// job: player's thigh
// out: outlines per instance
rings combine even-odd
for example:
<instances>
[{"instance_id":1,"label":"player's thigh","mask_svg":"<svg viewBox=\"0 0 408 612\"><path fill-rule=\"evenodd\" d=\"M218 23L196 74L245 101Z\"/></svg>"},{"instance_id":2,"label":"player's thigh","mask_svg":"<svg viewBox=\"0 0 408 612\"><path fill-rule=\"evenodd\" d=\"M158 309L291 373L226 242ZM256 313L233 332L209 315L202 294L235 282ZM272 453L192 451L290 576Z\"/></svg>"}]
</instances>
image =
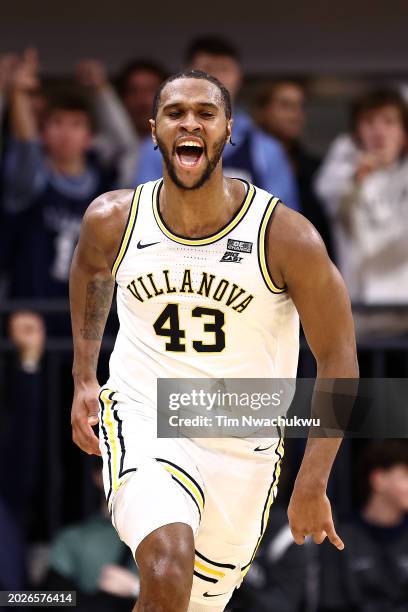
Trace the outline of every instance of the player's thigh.
<instances>
[{"instance_id":1,"label":"player's thigh","mask_svg":"<svg viewBox=\"0 0 408 612\"><path fill-rule=\"evenodd\" d=\"M152 533L165 525L182 524L188 527L193 536L197 531L200 519L196 506L191 498L159 463L153 459L147 459L140 463L136 471L129 476L116 493L112 503L112 521L120 537L130 548L134 556L140 544Z\"/></svg>"},{"instance_id":2,"label":"player's thigh","mask_svg":"<svg viewBox=\"0 0 408 612\"><path fill-rule=\"evenodd\" d=\"M100 447L104 464L103 471L105 492L113 523L120 537L131 549L134 556L137 547L145 537L158 528L171 523L186 523L196 533L204 505L204 495L201 481L194 464L173 440L161 440L156 438L154 425L141 417L137 412L137 407L127 396L103 387L100 394Z\"/></svg>"}]
</instances>

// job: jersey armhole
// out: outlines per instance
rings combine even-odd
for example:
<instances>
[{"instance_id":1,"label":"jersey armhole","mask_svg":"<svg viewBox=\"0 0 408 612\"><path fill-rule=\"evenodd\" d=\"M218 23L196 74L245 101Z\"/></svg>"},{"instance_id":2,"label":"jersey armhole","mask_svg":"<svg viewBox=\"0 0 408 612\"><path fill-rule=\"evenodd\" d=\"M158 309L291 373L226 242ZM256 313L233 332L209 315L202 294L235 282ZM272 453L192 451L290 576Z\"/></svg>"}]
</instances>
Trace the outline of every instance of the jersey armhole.
<instances>
[{"instance_id":1,"label":"jersey armhole","mask_svg":"<svg viewBox=\"0 0 408 612\"><path fill-rule=\"evenodd\" d=\"M133 232L136 221L139 203L142 190L144 185L142 184L137 187L134 193L131 204L128 217L119 248L111 270L112 275L116 281L118 269L123 260L128 248Z\"/></svg>"},{"instance_id":2,"label":"jersey armhole","mask_svg":"<svg viewBox=\"0 0 408 612\"><path fill-rule=\"evenodd\" d=\"M269 201L262 218L260 225L258 237L258 260L262 276L267 287L273 294L280 294L287 291L287 286L281 287L275 283L269 269L268 265L266 249L266 238L268 225L272 218L272 216L278 205L281 201L278 197L272 197Z\"/></svg>"}]
</instances>

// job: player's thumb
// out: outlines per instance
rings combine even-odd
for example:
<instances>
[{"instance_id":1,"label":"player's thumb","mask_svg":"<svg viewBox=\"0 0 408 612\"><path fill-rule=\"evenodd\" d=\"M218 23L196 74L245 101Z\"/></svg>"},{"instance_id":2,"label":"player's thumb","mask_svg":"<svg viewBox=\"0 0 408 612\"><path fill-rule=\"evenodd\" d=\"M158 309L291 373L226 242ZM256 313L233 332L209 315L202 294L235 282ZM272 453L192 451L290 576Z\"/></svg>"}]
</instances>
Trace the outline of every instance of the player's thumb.
<instances>
[{"instance_id":1,"label":"player's thumb","mask_svg":"<svg viewBox=\"0 0 408 612\"><path fill-rule=\"evenodd\" d=\"M90 425L95 425L97 424L99 420L98 416L99 408L98 400L95 398L91 398L87 400L86 404L88 412L88 421Z\"/></svg>"}]
</instances>

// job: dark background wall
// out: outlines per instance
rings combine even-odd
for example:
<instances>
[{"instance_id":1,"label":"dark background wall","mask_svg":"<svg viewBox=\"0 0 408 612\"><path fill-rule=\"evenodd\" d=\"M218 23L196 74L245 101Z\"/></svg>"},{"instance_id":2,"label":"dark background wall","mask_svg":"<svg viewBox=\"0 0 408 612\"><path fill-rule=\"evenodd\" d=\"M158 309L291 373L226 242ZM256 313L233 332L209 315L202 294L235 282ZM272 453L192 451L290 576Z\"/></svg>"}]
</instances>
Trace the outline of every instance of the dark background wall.
<instances>
[{"instance_id":1,"label":"dark background wall","mask_svg":"<svg viewBox=\"0 0 408 612\"><path fill-rule=\"evenodd\" d=\"M231 37L242 49L248 71L257 74L283 72L343 73L406 72L408 65L408 43L407 38L408 0L344 0L339 2L328 0L322 2L287 0L264 2L258 0L205 2L180 0L165 2L148 0L144 2L124 0L106 2L102 0L85 0L66 3L57 0L29 1L0 1L0 53L7 50L19 51L29 43L39 48L44 70L49 73L69 71L75 59L92 56L104 60L112 71L130 56L147 55L166 62L171 70L179 67L181 60L181 50L192 36L202 33L222 33Z\"/></svg>"}]
</instances>

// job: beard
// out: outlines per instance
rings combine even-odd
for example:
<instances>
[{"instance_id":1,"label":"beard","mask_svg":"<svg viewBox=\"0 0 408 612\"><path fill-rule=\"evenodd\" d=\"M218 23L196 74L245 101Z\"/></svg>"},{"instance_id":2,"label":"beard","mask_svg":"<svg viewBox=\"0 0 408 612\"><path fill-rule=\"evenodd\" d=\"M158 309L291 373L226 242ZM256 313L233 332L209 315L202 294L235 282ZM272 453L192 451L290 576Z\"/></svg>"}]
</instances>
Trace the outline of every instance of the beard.
<instances>
[{"instance_id":1,"label":"beard","mask_svg":"<svg viewBox=\"0 0 408 612\"><path fill-rule=\"evenodd\" d=\"M208 157L207 148L204 146L203 155L206 161L206 165L201 175L193 185L189 186L186 185L178 178L173 160L176 154L176 145L173 146L171 156L163 143L156 135L156 141L165 163L168 174L173 183L179 188L187 191L199 189L207 182L221 159L222 154L228 138L227 132L219 140L215 142L211 158Z\"/></svg>"}]
</instances>

